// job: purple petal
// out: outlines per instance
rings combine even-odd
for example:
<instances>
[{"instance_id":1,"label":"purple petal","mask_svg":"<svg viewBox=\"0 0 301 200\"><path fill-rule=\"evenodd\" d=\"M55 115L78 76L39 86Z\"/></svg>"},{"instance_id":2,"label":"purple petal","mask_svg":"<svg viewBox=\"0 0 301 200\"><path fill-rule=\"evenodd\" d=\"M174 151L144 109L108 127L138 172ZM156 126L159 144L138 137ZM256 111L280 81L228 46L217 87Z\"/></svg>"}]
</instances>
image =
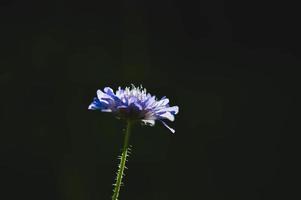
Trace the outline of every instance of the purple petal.
<instances>
[{"instance_id":1,"label":"purple petal","mask_svg":"<svg viewBox=\"0 0 301 200\"><path fill-rule=\"evenodd\" d=\"M177 114L179 111L179 107L177 106L173 106L171 107L167 107L157 110L156 113L158 113L171 112L173 114Z\"/></svg>"},{"instance_id":2,"label":"purple petal","mask_svg":"<svg viewBox=\"0 0 301 200\"><path fill-rule=\"evenodd\" d=\"M91 103L88 108L90 110L98 110L100 108L98 106L93 103Z\"/></svg>"},{"instance_id":3,"label":"purple petal","mask_svg":"<svg viewBox=\"0 0 301 200\"><path fill-rule=\"evenodd\" d=\"M137 98L133 96L134 97L130 97L128 100L128 105L130 105L137 101Z\"/></svg>"},{"instance_id":4,"label":"purple petal","mask_svg":"<svg viewBox=\"0 0 301 200\"><path fill-rule=\"evenodd\" d=\"M109 87L105 87L104 90L105 93L114 93L112 88Z\"/></svg>"},{"instance_id":5,"label":"purple petal","mask_svg":"<svg viewBox=\"0 0 301 200\"><path fill-rule=\"evenodd\" d=\"M106 99L112 99L112 97L105 93L100 90L97 90L97 96L99 100Z\"/></svg>"},{"instance_id":6,"label":"purple petal","mask_svg":"<svg viewBox=\"0 0 301 200\"><path fill-rule=\"evenodd\" d=\"M143 109L141 105L139 103L135 102L134 105L136 107L141 111Z\"/></svg>"},{"instance_id":7,"label":"purple petal","mask_svg":"<svg viewBox=\"0 0 301 200\"><path fill-rule=\"evenodd\" d=\"M154 96L150 98L145 102L145 104L147 109L151 108L156 102L155 98L157 97Z\"/></svg>"},{"instance_id":8,"label":"purple petal","mask_svg":"<svg viewBox=\"0 0 301 200\"><path fill-rule=\"evenodd\" d=\"M166 112L164 113L159 115L160 118L167 119L171 121L174 121L175 119L174 114L173 116L170 112Z\"/></svg>"},{"instance_id":9,"label":"purple petal","mask_svg":"<svg viewBox=\"0 0 301 200\"><path fill-rule=\"evenodd\" d=\"M108 95L112 97L116 97L115 96L113 89L109 87L105 87L104 90L104 92Z\"/></svg>"},{"instance_id":10,"label":"purple petal","mask_svg":"<svg viewBox=\"0 0 301 200\"><path fill-rule=\"evenodd\" d=\"M95 97L93 100L93 102L89 105L88 109L93 110L100 110L107 107L108 105L107 103L100 101L99 100L99 99Z\"/></svg>"},{"instance_id":11,"label":"purple petal","mask_svg":"<svg viewBox=\"0 0 301 200\"><path fill-rule=\"evenodd\" d=\"M168 104L169 103L169 99L167 98L165 98L163 99L159 101L158 100L157 106L164 106Z\"/></svg>"}]
</instances>

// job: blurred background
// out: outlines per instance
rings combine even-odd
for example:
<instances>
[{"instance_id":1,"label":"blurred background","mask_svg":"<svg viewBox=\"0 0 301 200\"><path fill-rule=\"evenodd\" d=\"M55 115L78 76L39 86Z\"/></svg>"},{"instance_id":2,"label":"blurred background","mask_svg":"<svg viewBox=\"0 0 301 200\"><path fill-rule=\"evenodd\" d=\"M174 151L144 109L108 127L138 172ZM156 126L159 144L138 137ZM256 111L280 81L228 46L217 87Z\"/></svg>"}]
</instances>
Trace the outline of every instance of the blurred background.
<instances>
[{"instance_id":1,"label":"blurred background","mask_svg":"<svg viewBox=\"0 0 301 200\"><path fill-rule=\"evenodd\" d=\"M109 114L86 110L98 90L108 86L115 89L119 86L142 85L158 97L167 96L172 104L181 107L175 122L169 124L177 131L173 135L159 123L154 127L134 127L131 140L132 150L124 180L125 186L121 190L120 199L141 200L175 200L180 199L231 200L296 199L298 189L296 182L298 140L294 138L297 119L296 109L297 83L299 76L297 69L301 65L299 20L300 14L297 4L278 2L269 3L257 0L250 2L213 0L209 1L137 1L76 1L0 0L0 7L0 114L1 118L0 127L0 200L30 199L35 200L110 200L123 137L122 131L124 124Z\"/></svg>"}]
</instances>

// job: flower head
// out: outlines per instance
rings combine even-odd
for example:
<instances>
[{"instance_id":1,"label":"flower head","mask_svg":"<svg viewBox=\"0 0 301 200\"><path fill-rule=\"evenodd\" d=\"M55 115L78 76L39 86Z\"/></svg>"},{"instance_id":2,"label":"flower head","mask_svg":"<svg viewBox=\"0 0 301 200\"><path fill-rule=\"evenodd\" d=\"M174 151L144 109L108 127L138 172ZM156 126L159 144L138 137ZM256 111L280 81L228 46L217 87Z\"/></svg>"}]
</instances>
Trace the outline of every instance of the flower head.
<instances>
[{"instance_id":1,"label":"flower head","mask_svg":"<svg viewBox=\"0 0 301 200\"><path fill-rule=\"evenodd\" d=\"M148 93L142 86L136 88L133 84L131 88L127 87L123 89L119 87L115 93L110 87L105 87L103 91L97 89L97 97L94 98L93 102L89 105L88 109L95 110L99 110L103 112L111 112L119 118L134 120L139 121L147 125L153 126L156 120L160 121L174 134L175 130L169 127L163 120L167 120L174 121L175 117L179 110L178 106L169 107L169 98L163 97L159 100L154 96Z\"/></svg>"}]
</instances>

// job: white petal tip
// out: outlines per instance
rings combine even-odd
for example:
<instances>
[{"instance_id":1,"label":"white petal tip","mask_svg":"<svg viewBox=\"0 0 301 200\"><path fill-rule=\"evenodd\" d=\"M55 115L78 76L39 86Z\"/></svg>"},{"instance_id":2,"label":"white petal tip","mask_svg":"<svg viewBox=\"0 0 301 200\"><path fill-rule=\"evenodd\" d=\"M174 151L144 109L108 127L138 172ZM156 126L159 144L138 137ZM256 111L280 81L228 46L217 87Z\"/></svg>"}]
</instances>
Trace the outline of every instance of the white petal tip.
<instances>
[{"instance_id":1,"label":"white petal tip","mask_svg":"<svg viewBox=\"0 0 301 200\"><path fill-rule=\"evenodd\" d=\"M88 110L97 110L97 106L96 108L95 105L93 103L88 106Z\"/></svg>"},{"instance_id":2,"label":"white petal tip","mask_svg":"<svg viewBox=\"0 0 301 200\"><path fill-rule=\"evenodd\" d=\"M171 121L174 121L175 119L174 115L169 112L164 112L166 113L161 114L160 117L167 119Z\"/></svg>"},{"instance_id":3,"label":"white petal tip","mask_svg":"<svg viewBox=\"0 0 301 200\"><path fill-rule=\"evenodd\" d=\"M170 127L163 121L161 121L165 127L169 129L172 133L175 133L175 129L174 129Z\"/></svg>"},{"instance_id":4,"label":"white petal tip","mask_svg":"<svg viewBox=\"0 0 301 200\"><path fill-rule=\"evenodd\" d=\"M103 109L100 111L105 112L112 112L112 110L110 109Z\"/></svg>"},{"instance_id":5,"label":"white petal tip","mask_svg":"<svg viewBox=\"0 0 301 200\"><path fill-rule=\"evenodd\" d=\"M155 120L142 120L143 125L145 125L154 126L155 124Z\"/></svg>"},{"instance_id":6,"label":"white petal tip","mask_svg":"<svg viewBox=\"0 0 301 200\"><path fill-rule=\"evenodd\" d=\"M177 106L173 106L175 110L174 111L176 115L179 111L179 107Z\"/></svg>"}]
</instances>

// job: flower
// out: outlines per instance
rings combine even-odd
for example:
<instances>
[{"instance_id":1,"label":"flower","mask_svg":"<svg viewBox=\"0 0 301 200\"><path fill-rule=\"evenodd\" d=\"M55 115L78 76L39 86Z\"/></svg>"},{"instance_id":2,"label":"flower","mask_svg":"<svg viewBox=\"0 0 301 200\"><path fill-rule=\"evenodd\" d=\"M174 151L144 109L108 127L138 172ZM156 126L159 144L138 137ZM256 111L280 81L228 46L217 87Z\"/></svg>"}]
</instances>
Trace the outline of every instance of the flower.
<instances>
[{"instance_id":1,"label":"flower","mask_svg":"<svg viewBox=\"0 0 301 200\"><path fill-rule=\"evenodd\" d=\"M175 130L169 127L163 120L167 120L174 121L175 117L179 110L178 106L169 107L169 98L163 97L159 100L154 96L148 93L142 86L136 88L133 84L131 88L127 87L123 90L120 86L116 92L116 93L109 87L105 87L103 91L97 89L97 97L94 98L93 102L89 105L88 109L93 110L99 110L103 112L111 112L118 118L125 119L129 119L135 121L140 121L146 125L154 126L156 120L161 122L174 134Z\"/></svg>"}]
</instances>

